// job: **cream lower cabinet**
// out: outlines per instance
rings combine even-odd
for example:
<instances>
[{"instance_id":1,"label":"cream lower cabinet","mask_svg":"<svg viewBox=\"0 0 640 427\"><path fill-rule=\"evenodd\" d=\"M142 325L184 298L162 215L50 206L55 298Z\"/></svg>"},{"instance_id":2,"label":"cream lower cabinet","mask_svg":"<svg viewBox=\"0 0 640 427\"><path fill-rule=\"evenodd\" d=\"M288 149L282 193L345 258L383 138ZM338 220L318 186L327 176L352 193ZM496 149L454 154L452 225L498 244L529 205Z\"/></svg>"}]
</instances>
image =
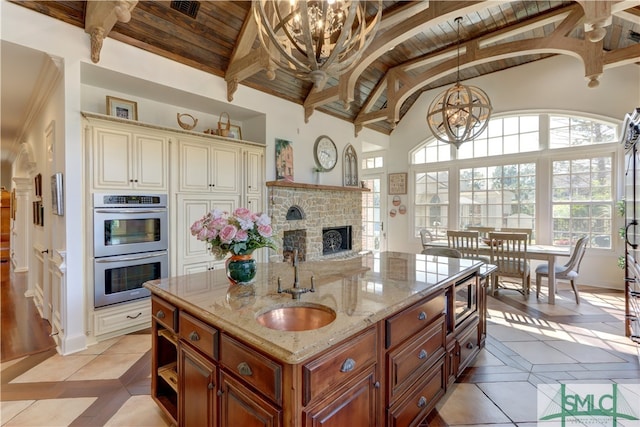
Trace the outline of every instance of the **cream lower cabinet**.
<instances>
[{"instance_id":1,"label":"cream lower cabinet","mask_svg":"<svg viewBox=\"0 0 640 427\"><path fill-rule=\"evenodd\" d=\"M98 119L89 119L87 131L91 141L91 151L90 156L92 168L92 188L98 190L141 190L155 192L167 192L168 188L169 140L167 133L134 125L102 121Z\"/></svg>"},{"instance_id":2,"label":"cream lower cabinet","mask_svg":"<svg viewBox=\"0 0 640 427\"><path fill-rule=\"evenodd\" d=\"M176 241L174 258L176 267L172 269L174 276L194 273L219 268L224 268L224 261L214 259L208 248L206 243L198 240L191 233L190 229L192 224L214 208L230 212L239 207L240 197L231 195L225 196L178 194L175 202L176 216Z\"/></svg>"}]
</instances>

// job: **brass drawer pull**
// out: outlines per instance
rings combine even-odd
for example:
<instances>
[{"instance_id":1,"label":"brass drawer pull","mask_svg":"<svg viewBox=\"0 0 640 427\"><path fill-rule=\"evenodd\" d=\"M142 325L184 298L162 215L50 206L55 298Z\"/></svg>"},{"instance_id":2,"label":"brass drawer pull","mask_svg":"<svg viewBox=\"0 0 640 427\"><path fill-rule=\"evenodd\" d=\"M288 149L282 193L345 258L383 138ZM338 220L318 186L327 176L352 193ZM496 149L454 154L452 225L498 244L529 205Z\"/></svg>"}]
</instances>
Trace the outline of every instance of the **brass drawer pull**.
<instances>
[{"instance_id":1,"label":"brass drawer pull","mask_svg":"<svg viewBox=\"0 0 640 427\"><path fill-rule=\"evenodd\" d=\"M466 345L467 350L468 349L472 349L474 348L474 344L472 342L468 342Z\"/></svg>"},{"instance_id":2,"label":"brass drawer pull","mask_svg":"<svg viewBox=\"0 0 640 427\"><path fill-rule=\"evenodd\" d=\"M428 354L426 350L424 349L422 349L419 353L418 357L419 359L423 359L427 358Z\"/></svg>"},{"instance_id":3,"label":"brass drawer pull","mask_svg":"<svg viewBox=\"0 0 640 427\"><path fill-rule=\"evenodd\" d=\"M423 311L421 312L420 312L418 316L418 320L422 320L421 321L426 319L427 317L426 313Z\"/></svg>"},{"instance_id":4,"label":"brass drawer pull","mask_svg":"<svg viewBox=\"0 0 640 427\"><path fill-rule=\"evenodd\" d=\"M237 367L239 374L245 376L250 376L252 375L252 371L251 368L248 363L244 362L241 362Z\"/></svg>"},{"instance_id":5,"label":"brass drawer pull","mask_svg":"<svg viewBox=\"0 0 640 427\"><path fill-rule=\"evenodd\" d=\"M165 317L165 313L161 310L160 310L156 313L156 317L160 319L166 318Z\"/></svg>"},{"instance_id":6,"label":"brass drawer pull","mask_svg":"<svg viewBox=\"0 0 640 427\"><path fill-rule=\"evenodd\" d=\"M189 339L192 341L198 341L201 339L196 331L192 331L189 335Z\"/></svg>"},{"instance_id":7,"label":"brass drawer pull","mask_svg":"<svg viewBox=\"0 0 640 427\"><path fill-rule=\"evenodd\" d=\"M423 396L422 395L418 401L417 405L420 409L421 408L425 407L427 403L427 399Z\"/></svg>"},{"instance_id":8,"label":"brass drawer pull","mask_svg":"<svg viewBox=\"0 0 640 427\"><path fill-rule=\"evenodd\" d=\"M347 358L343 363L340 369L340 371L344 373L349 372L355 369L356 363L353 359L349 358Z\"/></svg>"}]
</instances>

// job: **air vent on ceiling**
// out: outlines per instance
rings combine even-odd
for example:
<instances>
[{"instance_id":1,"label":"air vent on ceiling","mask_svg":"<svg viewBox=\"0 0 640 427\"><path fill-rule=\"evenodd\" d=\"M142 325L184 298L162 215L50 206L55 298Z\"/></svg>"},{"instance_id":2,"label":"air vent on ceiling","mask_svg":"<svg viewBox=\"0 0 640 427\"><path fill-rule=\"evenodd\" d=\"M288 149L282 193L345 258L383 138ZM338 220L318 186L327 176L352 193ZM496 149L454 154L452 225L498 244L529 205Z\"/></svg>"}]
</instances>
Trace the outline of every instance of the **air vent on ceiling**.
<instances>
[{"instance_id":1,"label":"air vent on ceiling","mask_svg":"<svg viewBox=\"0 0 640 427\"><path fill-rule=\"evenodd\" d=\"M171 8L190 17L195 19L199 10L200 2L196 1L171 1Z\"/></svg>"},{"instance_id":2,"label":"air vent on ceiling","mask_svg":"<svg viewBox=\"0 0 640 427\"><path fill-rule=\"evenodd\" d=\"M633 41L637 43L638 42L640 42L640 33L636 32L632 30L629 30L629 34L628 38Z\"/></svg>"}]
</instances>

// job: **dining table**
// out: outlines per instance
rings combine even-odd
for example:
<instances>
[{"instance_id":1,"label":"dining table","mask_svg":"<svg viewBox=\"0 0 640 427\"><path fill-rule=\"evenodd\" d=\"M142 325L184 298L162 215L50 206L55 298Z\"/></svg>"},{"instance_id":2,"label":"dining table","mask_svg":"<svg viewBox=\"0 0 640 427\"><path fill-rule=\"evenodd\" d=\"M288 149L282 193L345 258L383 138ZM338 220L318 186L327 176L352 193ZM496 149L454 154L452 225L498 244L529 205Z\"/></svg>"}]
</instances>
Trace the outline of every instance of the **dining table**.
<instances>
[{"instance_id":1,"label":"dining table","mask_svg":"<svg viewBox=\"0 0 640 427\"><path fill-rule=\"evenodd\" d=\"M570 247L535 244L527 245L527 258L531 260L539 260L548 262L549 267L548 282L548 304L555 304L556 283L555 272L555 264L558 257L570 257ZM491 256L491 247L480 240L478 248L478 255ZM429 246L438 247L448 247L448 240L438 239L428 243ZM491 292L495 292L492 285Z\"/></svg>"}]
</instances>

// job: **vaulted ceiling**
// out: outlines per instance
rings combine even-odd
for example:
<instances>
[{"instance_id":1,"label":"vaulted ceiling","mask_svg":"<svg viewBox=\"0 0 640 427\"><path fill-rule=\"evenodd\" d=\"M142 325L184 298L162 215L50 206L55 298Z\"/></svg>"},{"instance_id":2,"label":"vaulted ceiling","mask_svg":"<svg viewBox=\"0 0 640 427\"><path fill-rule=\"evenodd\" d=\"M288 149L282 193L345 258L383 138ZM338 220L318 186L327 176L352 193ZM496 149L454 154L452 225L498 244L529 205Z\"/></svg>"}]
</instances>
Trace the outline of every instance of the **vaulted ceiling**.
<instances>
[{"instance_id":1,"label":"vaulted ceiling","mask_svg":"<svg viewBox=\"0 0 640 427\"><path fill-rule=\"evenodd\" d=\"M221 77L227 81L227 98L231 103L238 85L245 85L304 106L306 120L312 119L313 112L318 110L354 123L356 132L364 126L389 134L422 92L454 83L459 62L461 81L560 54L574 56L584 63L584 76L585 85L596 86L606 69L631 63L640 64L640 0L610 1L401 1L384 1L380 27L362 59L353 69L338 78L331 78L322 90L313 89L313 84L280 71L270 81L267 71L269 63L256 36L256 25L249 1L211 1L187 2L119 0L98 1L19 1L15 3L85 29L85 37L92 37L92 48L86 56L99 63L102 38L109 37ZM191 6L198 6L194 18L184 13ZM456 17L463 18L458 42ZM130 11L130 19L122 18L122 7Z\"/></svg>"}]
</instances>

